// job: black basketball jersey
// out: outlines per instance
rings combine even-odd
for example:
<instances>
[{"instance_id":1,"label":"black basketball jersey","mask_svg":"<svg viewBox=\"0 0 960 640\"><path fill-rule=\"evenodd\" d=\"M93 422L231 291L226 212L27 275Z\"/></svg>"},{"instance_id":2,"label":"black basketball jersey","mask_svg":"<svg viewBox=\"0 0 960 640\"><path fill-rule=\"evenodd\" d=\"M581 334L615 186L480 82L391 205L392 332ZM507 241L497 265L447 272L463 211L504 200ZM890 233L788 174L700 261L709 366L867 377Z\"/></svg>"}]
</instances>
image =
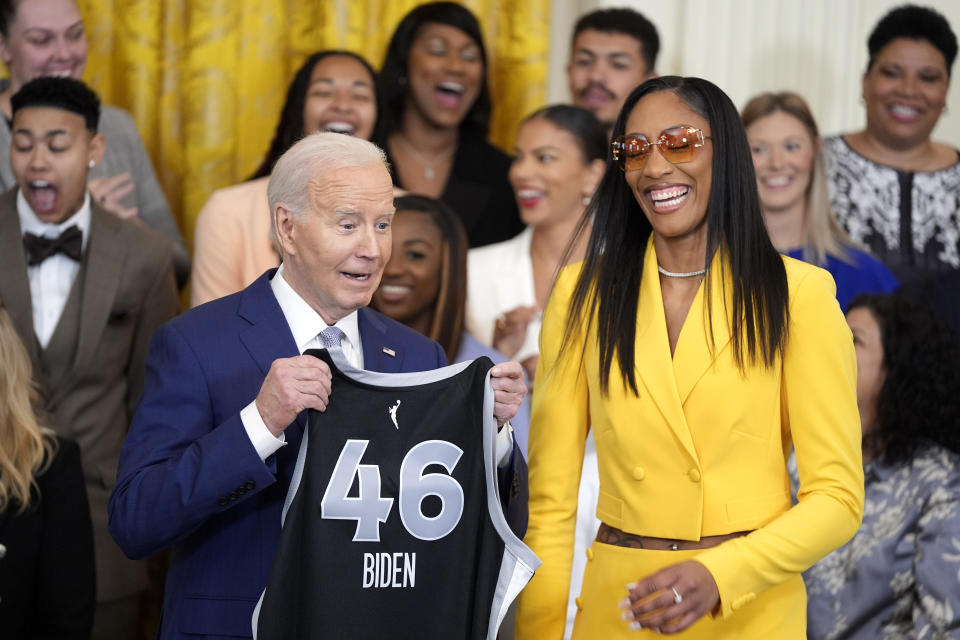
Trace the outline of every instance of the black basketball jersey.
<instances>
[{"instance_id":1,"label":"black basketball jersey","mask_svg":"<svg viewBox=\"0 0 960 640\"><path fill-rule=\"evenodd\" d=\"M489 374L492 362L486 357L428 372L388 374L358 370L348 365L340 349L307 351L327 361L333 374L332 391L326 412L311 411L283 512L283 527L267 585L253 616L254 637L259 640L424 638L435 639L494 640L507 608L541 562L508 528L499 498L495 451L497 432Z\"/></svg>"}]
</instances>

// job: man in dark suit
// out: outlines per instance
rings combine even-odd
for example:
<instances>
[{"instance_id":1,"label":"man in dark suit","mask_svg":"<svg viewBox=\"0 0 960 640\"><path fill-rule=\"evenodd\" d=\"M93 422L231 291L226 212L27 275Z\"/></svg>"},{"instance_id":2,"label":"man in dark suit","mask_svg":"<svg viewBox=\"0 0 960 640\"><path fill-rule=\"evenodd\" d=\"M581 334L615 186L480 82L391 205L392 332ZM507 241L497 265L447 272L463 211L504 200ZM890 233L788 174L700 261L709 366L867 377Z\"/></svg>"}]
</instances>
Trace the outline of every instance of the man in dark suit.
<instances>
[{"instance_id":1,"label":"man in dark suit","mask_svg":"<svg viewBox=\"0 0 960 640\"><path fill-rule=\"evenodd\" d=\"M267 579L280 531L282 505L296 460L308 408L323 411L336 396L328 366L318 359L300 354L310 348L338 344L352 365L381 372L430 370L447 364L440 345L367 307L390 254L393 189L382 151L366 141L339 134L323 133L305 137L277 162L268 187L274 238L283 258L281 268L269 271L242 292L196 307L158 330L148 358L146 389L123 450L117 484L110 505L110 531L130 557L143 557L173 545L159 637L251 637L251 615ZM494 368L495 412L501 425L514 415L525 392L519 363L505 363ZM513 454L509 428L502 428L499 449L501 467L522 462L522 456ZM507 500L522 520L526 506L519 485L509 480Z\"/></svg>"},{"instance_id":2,"label":"man in dark suit","mask_svg":"<svg viewBox=\"0 0 960 640\"><path fill-rule=\"evenodd\" d=\"M102 159L104 140L97 132L99 101L94 93L77 80L49 77L30 81L13 98L11 162L18 186L0 197L0 295L29 353L53 428L61 435L79 442L94 529L98 598L94 638L131 638L138 617L139 595L148 583L143 565L126 559L107 531L107 502L114 482L119 454L143 383L144 361L153 331L176 312L177 301L170 242L147 228L104 212L90 197L86 188L88 170Z\"/></svg>"}]
</instances>

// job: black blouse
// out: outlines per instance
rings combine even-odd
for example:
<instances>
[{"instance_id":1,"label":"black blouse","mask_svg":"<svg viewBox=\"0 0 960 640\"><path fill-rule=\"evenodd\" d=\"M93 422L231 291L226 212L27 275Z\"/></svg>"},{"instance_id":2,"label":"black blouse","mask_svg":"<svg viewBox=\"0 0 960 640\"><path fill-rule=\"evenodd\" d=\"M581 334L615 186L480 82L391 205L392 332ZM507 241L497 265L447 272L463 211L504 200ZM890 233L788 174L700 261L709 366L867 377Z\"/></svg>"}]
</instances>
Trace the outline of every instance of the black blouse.
<instances>
[{"instance_id":1,"label":"black blouse","mask_svg":"<svg viewBox=\"0 0 960 640\"><path fill-rule=\"evenodd\" d=\"M461 131L449 179L439 199L457 213L464 225L468 236L470 247L478 247L510 239L519 233L524 227L519 215L515 196L508 180L511 158L479 136L467 131ZM394 164L387 149L394 184L402 189Z\"/></svg>"}]
</instances>

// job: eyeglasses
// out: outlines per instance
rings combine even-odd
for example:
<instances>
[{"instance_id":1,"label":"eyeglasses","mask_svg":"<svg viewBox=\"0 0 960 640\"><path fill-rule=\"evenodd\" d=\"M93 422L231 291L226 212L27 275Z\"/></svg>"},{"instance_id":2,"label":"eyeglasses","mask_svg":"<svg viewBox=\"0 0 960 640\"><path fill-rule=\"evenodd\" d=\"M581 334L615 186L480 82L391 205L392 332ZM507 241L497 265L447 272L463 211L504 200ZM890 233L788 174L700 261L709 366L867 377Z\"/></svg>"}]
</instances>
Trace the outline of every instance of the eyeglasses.
<instances>
[{"instance_id":1,"label":"eyeglasses","mask_svg":"<svg viewBox=\"0 0 960 640\"><path fill-rule=\"evenodd\" d=\"M643 169L654 147L658 147L661 154L669 163L676 164L690 162L698 156L705 140L710 139L710 136L704 136L701 129L685 125L663 130L654 143L641 134L629 134L625 136L618 136L612 143L613 158L624 172Z\"/></svg>"}]
</instances>

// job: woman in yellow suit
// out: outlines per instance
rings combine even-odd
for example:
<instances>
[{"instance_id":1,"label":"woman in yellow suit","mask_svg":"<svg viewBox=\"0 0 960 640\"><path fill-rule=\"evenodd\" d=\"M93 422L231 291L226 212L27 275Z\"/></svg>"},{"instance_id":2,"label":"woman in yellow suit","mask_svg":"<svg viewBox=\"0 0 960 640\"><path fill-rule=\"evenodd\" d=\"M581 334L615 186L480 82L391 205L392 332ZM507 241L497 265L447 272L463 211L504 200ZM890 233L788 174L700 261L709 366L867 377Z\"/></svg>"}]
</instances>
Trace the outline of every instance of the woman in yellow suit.
<instances>
[{"instance_id":1,"label":"woman in yellow suit","mask_svg":"<svg viewBox=\"0 0 960 640\"><path fill-rule=\"evenodd\" d=\"M573 638L604 639L682 632L684 638L805 638L805 594L800 573L856 533L863 510L863 482L854 348L828 272L777 254L764 228L749 147L734 104L717 86L697 78L662 77L645 82L627 99L614 130L614 154L581 228L593 227L586 259L561 271L544 317L530 437L530 522L526 541L544 563L520 598L516 638L541 640L562 637L575 525L577 490L584 440L592 423L597 445L601 487L597 510L602 525L590 550ZM796 505L792 507L786 463L794 445L802 484Z\"/></svg>"}]
</instances>

